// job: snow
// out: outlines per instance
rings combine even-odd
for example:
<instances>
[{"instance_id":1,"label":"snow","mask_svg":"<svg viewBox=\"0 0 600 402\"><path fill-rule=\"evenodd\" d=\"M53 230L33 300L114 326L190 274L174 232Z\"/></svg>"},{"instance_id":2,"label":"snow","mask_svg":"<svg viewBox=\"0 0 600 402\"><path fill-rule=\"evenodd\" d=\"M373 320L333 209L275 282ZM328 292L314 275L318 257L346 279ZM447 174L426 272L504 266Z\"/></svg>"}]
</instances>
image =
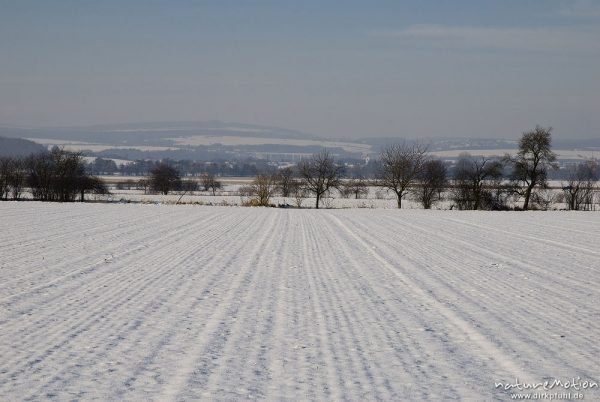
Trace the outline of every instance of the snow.
<instances>
[{"instance_id":1,"label":"snow","mask_svg":"<svg viewBox=\"0 0 600 402\"><path fill-rule=\"evenodd\" d=\"M320 210L125 204L57 204L33 202L1 202L0 213L5 228L0 237L0 400L249 400L508 400L511 392L494 388L494 382L531 381L578 378L598 381L600 346L600 216L596 213L556 212L478 212L406 210ZM598 388L582 392L589 401L600 396Z\"/></svg>"},{"instance_id":2,"label":"snow","mask_svg":"<svg viewBox=\"0 0 600 402\"><path fill-rule=\"evenodd\" d=\"M363 153L369 153L373 151L371 145L351 142L314 140L306 139L275 138L269 137L235 136L227 135L198 135L173 138L167 138L182 146L189 146L212 145L219 144L229 146L254 145L264 145L271 144L291 146L319 146L329 148L341 148L348 152Z\"/></svg>"}]
</instances>

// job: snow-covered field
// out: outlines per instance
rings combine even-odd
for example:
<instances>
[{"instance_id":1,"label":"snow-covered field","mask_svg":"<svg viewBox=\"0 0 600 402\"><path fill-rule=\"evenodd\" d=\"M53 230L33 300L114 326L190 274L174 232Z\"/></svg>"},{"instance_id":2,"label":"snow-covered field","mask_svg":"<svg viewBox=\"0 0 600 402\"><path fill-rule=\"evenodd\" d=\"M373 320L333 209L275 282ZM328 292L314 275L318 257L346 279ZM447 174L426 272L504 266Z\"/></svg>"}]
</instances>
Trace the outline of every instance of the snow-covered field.
<instances>
[{"instance_id":1,"label":"snow-covered field","mask_svg":"<svg viewBox=\"0 0 600 402\"><path fill-rule=\"evenodd\" d=\"M1 202L0 215L4 227L0 234L0 400L249 400L508 400L513 392L496 388L494 383L537 382L554 379L599 381L600 319L600 214L559 212L473 212L405 210L306 210L158 205L52 204L33 202ZM599 388L579 391L590 401L600 397Z\"/></svg>"}]
</instances>

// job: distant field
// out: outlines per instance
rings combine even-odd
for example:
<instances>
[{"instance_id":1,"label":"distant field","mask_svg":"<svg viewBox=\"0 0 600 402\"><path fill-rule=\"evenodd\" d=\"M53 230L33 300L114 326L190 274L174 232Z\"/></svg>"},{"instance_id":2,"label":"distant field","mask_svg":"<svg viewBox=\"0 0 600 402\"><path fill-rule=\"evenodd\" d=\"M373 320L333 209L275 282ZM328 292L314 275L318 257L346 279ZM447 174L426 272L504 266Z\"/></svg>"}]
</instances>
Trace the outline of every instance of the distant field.
<instances>
[{"instance_id":1,"label":"distant field","mask_svg":"<svg viewBox=\"0 0 600 402\"><path fill-rule=\"evenodd\" d=\"M292 146L319 146L331 148L342 148L348 152L363 153L367 154L372 152L371 145L349 142L338 142L315 140L294 139L239 136L221 136L199 135L196 136L169 138L179 145L192 145L192 146L217 144L228 145L261 145L272 144Z\"/></svg>"},{"instance_id":2,"label":"distant field","mask_svg":"<svg viewBox=\"0 0 600 402\"><path fill-rule=\"evenodd\" d=\"M94 152L99 152L112 149L134 149L142 151L161 151L176 150L176 147L153 146L137 145L109 145L78 141L71 141L56 139L47 139L27 138L30 140L46 146L50 148L57 146L65 150L76 152L86 150Z\"/></svg>"},{"instance_id":3,"label":"distant field","mask_svg":"<svg viewBox=\"0 0 600 402\"><path fill-rule=\"evenodd\" d=\"M498 149L480 150L482 149L470 150L464 149L462 150L432 151L431 155L441 158L455 158L459 157L461 153L469 153L473 156L496 157L501 157L507 154L513 155L516 153L516 149ZM569 159L582 160L600 157L600 150L563 150L557 149L553 151L556 153L559 160Z\"/></svg>"},{"instance_id":4,"label":"distant field","mask_svg":"<svg viewBox=\"0 0 600 402\"><path fill-rule=\"evenodd\" d=\"M598 214L557 212L488 212L365 210L292 210L253 208L145 205L69 204L30 202L0 202L0 215L7 230L0 230L0 400L251 400L509 400L511 392L495 388L494 383L578 378L598 381L600 324L600 219ZM599 398L600 390L584 390L585 401Z\"/></svg>"}]
</instances>

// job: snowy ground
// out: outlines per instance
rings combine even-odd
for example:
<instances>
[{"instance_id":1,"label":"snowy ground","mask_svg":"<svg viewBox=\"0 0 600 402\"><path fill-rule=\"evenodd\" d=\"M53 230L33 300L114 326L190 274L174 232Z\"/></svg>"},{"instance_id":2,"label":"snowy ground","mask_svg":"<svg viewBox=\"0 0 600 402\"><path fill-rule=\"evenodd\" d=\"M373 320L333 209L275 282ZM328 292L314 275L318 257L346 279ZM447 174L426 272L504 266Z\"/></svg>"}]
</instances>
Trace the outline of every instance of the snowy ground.
<instances>
[{"instance_id":1,"label":"snowy ground","mask_svg":"<svg viewBox=\"0 0 600 402\"><path fill-rule=\"evenodd\" d=\"M296 210L197 206L16 203L1 202L0 245L0 400L249 400L508 400L513 392L496 389L493 383L577 378L599 382L600 328L600 215L596 213L541 212L511 213L405 210ZM582 390L586 401L600 398L600 389Z\"/></svg>"}]
</instances>

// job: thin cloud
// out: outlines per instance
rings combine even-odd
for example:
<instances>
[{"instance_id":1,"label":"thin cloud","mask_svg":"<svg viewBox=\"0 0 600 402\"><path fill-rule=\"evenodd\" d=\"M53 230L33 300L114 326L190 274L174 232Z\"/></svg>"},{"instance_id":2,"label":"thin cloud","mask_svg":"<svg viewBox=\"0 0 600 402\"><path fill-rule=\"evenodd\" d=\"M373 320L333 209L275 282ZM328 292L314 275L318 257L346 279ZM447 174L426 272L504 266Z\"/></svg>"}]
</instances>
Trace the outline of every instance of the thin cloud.
<instances>
[{"instance_id":1,"label":"thin cloud","mask_svg":"<svg viewBox=\"0 0 600 402\"><path fill-rule=\"evenodd\" d=\"M596 1L586 0L574 0L565 3L557 10L556 14L565 17L588 18L600 18L600 3Z\"/></svg>"},{"instance_id":2,"label":"thin cloud","mask_svg":"<svg viewBox=\"0 0 600 402\"><path fill-rule=\"evenodd\" d=\"M371 36L392 38L396 38L407 44L439 48L476 49L493 49L523 51L579 51L593 53L600 53L600 31L596 28L541 28L537 29L523 28L460 27L437 25L411 25L404 29L373 32Z\"/></svg>"}]
</instances>

